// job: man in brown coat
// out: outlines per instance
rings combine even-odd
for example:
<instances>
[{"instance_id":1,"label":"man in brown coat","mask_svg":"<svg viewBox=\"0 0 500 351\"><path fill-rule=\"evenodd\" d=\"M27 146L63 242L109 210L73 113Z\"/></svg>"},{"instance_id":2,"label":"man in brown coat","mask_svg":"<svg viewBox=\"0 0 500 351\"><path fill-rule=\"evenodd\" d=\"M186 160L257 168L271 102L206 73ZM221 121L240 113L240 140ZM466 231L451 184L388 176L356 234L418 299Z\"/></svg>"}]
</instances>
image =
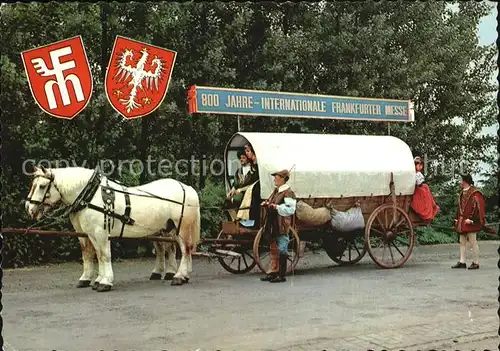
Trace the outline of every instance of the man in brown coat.
<instances>
[{"instance_id":1,"label":"man in brown coat","mask_svg":"<svg viewBox=\"0 0 500 351\"><path fill-rule=\"evenodd\" d=\"M234 181L233 186L227 195L226 200L226 208L233 207L239 208L244 195L244 193L249 187L253 183L258 180L258 176L253 169L249 159L244 151L238 151L238 157L240 160L241 167L236 170L234 177Z\"/></svg>"},{"instance_id":2,"label":"man in brown coat","mask_svg":"<svg viewBox=\"0 0 500 351\"><path fill-rule=\"evenodd\" d=\"M273 283L286 281L285 277L287 266L288 254L289 234L292 221L291 221L296 209L296 198L294 193L286 182L290 179L288 170L283 170L272 174L276 187L268 199L261 204L267 207L267 214L264 226L264 233L271 244L271 270L266 276L261 278L262 281L268 281ZM279 252L279 259L277 258Z\"/></svg>"}]
</instances>

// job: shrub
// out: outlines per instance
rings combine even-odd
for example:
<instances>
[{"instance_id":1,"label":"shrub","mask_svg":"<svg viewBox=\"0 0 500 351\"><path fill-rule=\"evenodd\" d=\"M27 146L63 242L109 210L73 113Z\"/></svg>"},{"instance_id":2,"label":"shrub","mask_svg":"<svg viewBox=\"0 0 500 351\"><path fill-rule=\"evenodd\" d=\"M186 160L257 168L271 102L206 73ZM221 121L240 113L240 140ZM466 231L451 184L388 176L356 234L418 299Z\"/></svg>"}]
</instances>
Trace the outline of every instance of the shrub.
<instances>
[{"instance_id":1,"label":"shrub","mask_svg":"<svg viewBox=\"0 0 500 351\"><path fill-rule=\"evenodd\" d=\"M205 186L200 196L200 201L201 209L200 207L201 219L201 238L216 238L221 229L221 225L225 218L224 214L221 208L225 195L225 188L223 184L219 183L215 183L209 178L207 178ZM201 245L200 250L206 250L206 245Z\"/></svg>"}]
</instances>

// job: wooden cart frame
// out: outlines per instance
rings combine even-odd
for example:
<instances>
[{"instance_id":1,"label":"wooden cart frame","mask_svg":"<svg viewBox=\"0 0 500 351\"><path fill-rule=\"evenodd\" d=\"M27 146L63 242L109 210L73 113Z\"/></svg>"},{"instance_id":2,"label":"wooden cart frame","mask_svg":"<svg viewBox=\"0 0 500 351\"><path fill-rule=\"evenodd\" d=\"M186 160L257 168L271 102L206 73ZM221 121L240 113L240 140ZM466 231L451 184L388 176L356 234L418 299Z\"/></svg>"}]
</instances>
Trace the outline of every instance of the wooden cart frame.
<instances>
[{"instance_id":1,"label":"wooden cart frame","mask_svg":"<svg viewBox=\"0 0 500 351\"><path fill-rule=\"evenodd\" d=\"M303 255L306 241L321 242L328 256L335 262L341 265L355 264L361 260L367 252L373 261L382 268L399 268L410 258L414 245L416 227L426 225L410 208L415 182L415 172L412 154L408 146L398 138L383 136L339 136L331 135L332 147L350 137L356 142L362 140L371 147L370 151L374 153L384 151L390 153L380 158L379 162L384 162L392 157L399 158L398 162L390 162L400 165L394 171L399 173L399 178L403 180L404 186L401 192L397 194L394 172L385 172L389 180L385 185L385 193L381 189L377 195L372 193L350 196L348 189L345 195L334 197L299 196L298 201L303 201L314 208L329 206L341 211L347 210L357 203L360 204L365 222L364 230L349 232L340 232L333 230L330 221L318 226L311 226L301 221L294 215L290 234L288 271L293 270ZM252 271L256 265L263 273L269 270L269 244L263 234L263 224L266 210L261 207L260 225L256 228L248 228L235 221L224 222L217 239L226 240L226 244L216 244L211 248L215 252L233 254L219 256L220 263L229 273L242 274ZM263 173L273 166L275 171L285 168L282 164L268 165L262 169L259 162L261 154L271 152L276 159L287 152L287 148L274 147L274 150L266 150L265 146L277 146L271 142L259 146L259 141L263 140L262 136L270 140L284 140L285 133L236 133L226 146L226 165L230 164L229 153L234 150L235 139L240 139L239 146L244 142L250 142L258 157L260 183L270 175ZM226 172L226 188L230 189L230 174L235 172L227 167ZM353 163L363 158L359 152L353 154ZM290 140L304 138L296 134L289 134ZM309 145L310 152L320 152L319 148ZM314 135L309 134L306 138L314 140ZM294 167L300 171L300 164ZM269 181L265 185L270 190ZM292 190L297 191L292 182ZM301 162L290 157L289 160ZM317 136L324 139L325 135ZM264 191L262 197L259 201L264 199Z\"/></svg>"}]
</instances>

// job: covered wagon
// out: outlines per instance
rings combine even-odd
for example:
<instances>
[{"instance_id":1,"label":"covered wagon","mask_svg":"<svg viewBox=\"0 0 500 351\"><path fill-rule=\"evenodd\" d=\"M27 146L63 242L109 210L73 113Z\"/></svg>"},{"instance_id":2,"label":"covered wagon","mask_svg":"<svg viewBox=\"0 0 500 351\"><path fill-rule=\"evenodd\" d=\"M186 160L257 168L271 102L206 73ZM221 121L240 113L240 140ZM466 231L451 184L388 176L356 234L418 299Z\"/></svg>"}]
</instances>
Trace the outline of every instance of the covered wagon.
<instances>
[{"instance_id":1,"label":"covered wagon","mask_svg":"<svg viewBox=\"0 0 500 351\"><path fill-rule=\"evenodd\" d=\"M263 272L267 271L269 246L263 234L266 209L260 205L270 195L274 188L272 173L284 169L291 171L288 183L298 198L297 209L293 218L289 248L289 270L294 269L303 253L306 241L321 241L328 256L338 264L352 264L358 262L368 252L370 256L380 267L393 268L402 266L410 256L414 245L414 228L425 223L411 210L410 205L415 189L416 174L411 150L405 142L395 137L387 136L271 133L239 132L232 136L225 149L225 181L227 191L231 188L235 172L239 164L237 152L249 143L255 152L258 178L246 191L242 203L234 215L224 222L218 238L227 239L228 244L216 246L216 250L227 255L218 259L224 268L233 273L250 272L256 264Z\"/></svg>"}]
</instances>

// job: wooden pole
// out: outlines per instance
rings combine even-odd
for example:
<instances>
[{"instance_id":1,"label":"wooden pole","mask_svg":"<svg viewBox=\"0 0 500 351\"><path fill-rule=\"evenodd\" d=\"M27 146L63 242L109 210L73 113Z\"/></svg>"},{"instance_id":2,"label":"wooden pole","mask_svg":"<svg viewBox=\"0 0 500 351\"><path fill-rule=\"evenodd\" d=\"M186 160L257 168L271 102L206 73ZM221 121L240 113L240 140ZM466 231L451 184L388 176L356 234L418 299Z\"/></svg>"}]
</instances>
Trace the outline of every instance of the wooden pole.
<instances>
[{"instance_id":1,"label":"wooden pole","mask_svg":"<svg viewBox=\"0 0 500 351\"><path fill-rule=\"evenodd\" d=\"M87 234L83 233L75 232L65 232L49 230L40 230L30 229L28 230L20 228L1 228L2 235L4 233L20 234L33 235L60 235L76 237L87 237Z\"/></svg>"},{"instance_id":2,"label":"wooden pole","mask_svg":"<svg viewBox=\"0 0 500 351\"><path fill-rule=\"evenodd\" d=\"M1 228L2 235L4 233L18 234L33 235L44 235L51 236L49 235L60 236L83 237L88 237L88 235L84 233L77 232L45 230L39 230L29 229L29 230L17 228ZM111 237L107 240L143 240L152 241L173 242L177 241L173 238L162 237L154 236L147 237L134 238L124 237Z\"/></svg>"},{"instance_id":3,"label":"wooden pole","mask_svg":"<svg viewBox=\"0 0 500 351\"><path fill-rule=\"evenodd\" d=\"M202 239L201 238L200 243L205 243L224 244L249 244L254 242L253 240L249 240L227 239L215 239L217 238L212 239L208 238L210 239Z\"/></svg>"},{"instance_id":4,"label":"wooden pole","mask_svg":"<svg viewBox=\"0 0 500 351\"><path fill-rule=\"evenodd\" d=\"M28 230L20 228L8 228L1 228L1 233L21 234L30 235L62 236L79 237L88 237L88 235L84 233L76 232L65 231L43 230L30 229ZM150 241L173 242L178 242L175 238L155 236L150 236L146 237L138 237L134 238L128 237L111 237L107 240L143 240ZM207 239L201 239L200 244L208 243L223 244L248 244L253 243L253 240L224 239L209 238Z\"/></svg>"}]
</instances>

